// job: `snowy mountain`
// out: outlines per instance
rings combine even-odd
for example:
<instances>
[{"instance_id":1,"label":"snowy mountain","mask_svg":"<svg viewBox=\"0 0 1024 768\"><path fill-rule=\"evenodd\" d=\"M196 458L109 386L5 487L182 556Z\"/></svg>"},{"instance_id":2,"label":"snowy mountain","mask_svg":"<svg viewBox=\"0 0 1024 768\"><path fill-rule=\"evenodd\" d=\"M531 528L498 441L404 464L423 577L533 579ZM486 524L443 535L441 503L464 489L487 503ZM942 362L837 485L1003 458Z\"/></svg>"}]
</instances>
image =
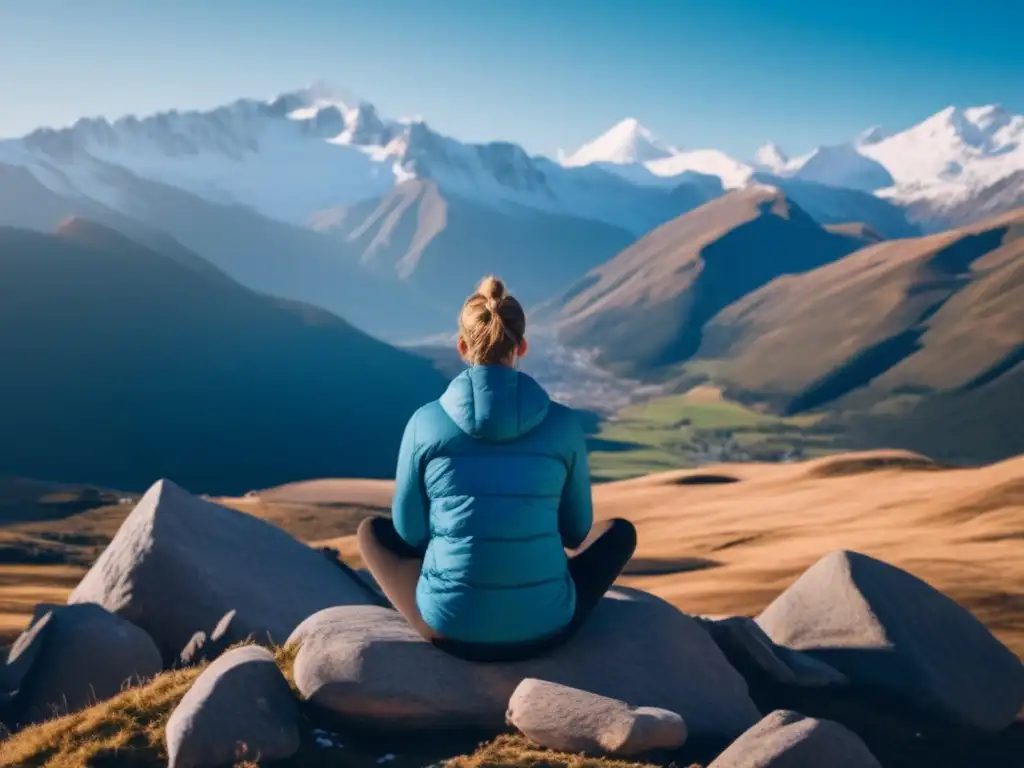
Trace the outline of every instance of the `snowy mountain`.
<instances>
[{"instance_id":1,"label":"snowy mountain","mask_svg":"<svg viewBox=\"0 0 1024 768\"><path fill-rule=\"evenodd\" d=\"M1024 170L1024 116L1013 114L996 105L961 109L950 106L902 132L887 134L877 127L869 128L847 143L824 147L780 166L768 151L757 159L759 164L777 174L838 187L869 191L908 210L913 219L932 230L980 219L999 212L993 208L996 200L1007 200L1009 205L1020 198L1006 192L1006 179ZM970 213L976 200L978 205L977 214Z\"/></svg>"},{"instance_id":2,"label":"snowy mountain","mask_svg":"<svg viewBox=\"0 0 1024 768\"><path fill-rule=\"evenodd\" d=\"M689 173L718 177L726 189L743 186L749 179L754 170L751 166L738 161L715 149L707 149L683 151L663 142L634 118L629 118L618 123L603 134L587 143L561 161L562 167L571 168L585 166L598 167L616 174L636 184L665 186L677 184L685 180Z\"/></svg>"},{"instance_id":3,"label":"snowy mountain","mask_svg":"<svg viewBox=\"0 0 1024 768\"><path fill-rule=\"evenodd\" d=\"M47 230L65 215L81 214L120 230L151 230L172 236L250 288L324 306L383 338L406 339L410 330L433 331L433 323L450 319L437 298L493 269L513 275L525 298L540 300L581 275L653 229L724 194L756 182L774 185L823 225L863 224L890 238L918 234L908 217L932 229L991 215L1022 200L1024 118L994 107L946 110L905 131L890 135L874 127L845 144L824 147L792 160L776 145L765 145L750 164L713 148L683 150L657 137L631 117L561 160L532 155L511 142L467 143L437 132L421 119L390 119L368 102L336 87L319 84L265 100L242 99L209 111L172 111L145 117L85 118L66 128L41 128L22 138L0 140L0 223ZM402 312L381 314L377 309L388 296L401 296Z\"/></svg>"},{"instance_id":4,"label":"snowy mountain","mask_svg":"<svg viewBox=\"0 0 1024 768\"><path fill-rule=\"evenodd\" d=\"M637 163L641 164L670 157L679 151L661 141L635 118L630 117L621 121L600 136L586 143L563 161L565 167L574 167L596 163L623 165Z\"/></svg>"},{"instance_id":5,"label":"snowy mountain","mask_svg":"<svg viewBox=\"0 0 1024 768\"><path fill-rule=\"evenodd\" d=\"M895 182L884 165L862 154L855 145L848 143L832 146L820 147L801 160L798 166L787 167L783 171L803 180L816 182L829 186L873 192L890 187Z\"/></svg>"},{"instance_id":6,"label":"snowy mountain","mask_svg":"<svg viewBox=\"0 0 1024 768\"><path fill-rule=\"evenodd\" d=\"M768 142L759 148L755 154L755 164L762 169L774 173L781 173L785 171L790 162L790 158L778 145L773 142Z\"/></svg>"},{"instance_id":7,"label":"snowy mountain","mask_svg":"<svg viewBox=\"0 0 1024 768\"><path fill-rule=\"evenodd\" d=\"M640 193L623 177L592 167L566 167L542 157L532 158L518 145L506 142L467 144L439 134L421 120L390 120L381 117L373 105L331 86L317 85L264 101L244 99L211 111L168 112L144 118L84 119L65 129L40 129L19 140L0 141L0 162L25 167L42 183L57 193L81 195L123 211L133 204L111 182L105 166L114 166L142 178L166 184L219 204L247 206L268 217L301 226L319 212L383 197L398 185L409 180L434 181L448 193L470 196L476 203L500 209L510 204L553 214L591 219L627 229L638 236L678 212L654 199L654 191ZM655 159L668 155L635 121L624 121L617 135L619 152ZM686 182L686 178L671 180L666 187Z\"/></svg>"}]
</instances>

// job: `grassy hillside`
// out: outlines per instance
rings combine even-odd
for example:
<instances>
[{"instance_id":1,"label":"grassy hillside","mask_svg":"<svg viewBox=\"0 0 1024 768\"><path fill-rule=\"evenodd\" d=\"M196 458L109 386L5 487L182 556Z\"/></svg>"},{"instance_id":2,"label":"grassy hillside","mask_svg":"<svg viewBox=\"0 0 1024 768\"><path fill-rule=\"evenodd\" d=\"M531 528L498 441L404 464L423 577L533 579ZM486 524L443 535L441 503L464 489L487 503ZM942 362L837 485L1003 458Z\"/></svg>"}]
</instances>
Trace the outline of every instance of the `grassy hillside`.
<instances>
[{"instance_id":1,"label":"grassy hillside","mask_svg":"<svg viewBox=\"0 0 1024 768\"><path fill-rule=\"evenodd\" d=\"M785 461L821 455L836 450L835 435L817 427L822 415L781 417L724 399L719 391L711 387L697 387L687 393L658 398L644 404L627 407L611 419L603 421L599 430L590 440L590 460L592 476L598 481L615 480L714 462L737 461Z\"/></svg>"},{"instance_id":2,"label":"grassy hillside","mask_svg":"<svg viewBox=\"0 0 1024 768\"><path fill-rule=\"evenodd\" d=\"M99 226L75 219L54 235L0 228L0 349L5 363L0 383L0 474L79 481L137 490L166 475L194 491L241 492L258 485L317 475L385 476L393 471L394 457L405 421L416 407L439 394L445 382L428 361L379 342L323 310L259 295L197 264L165 244L157 251Z\"/></svg>"}]
</instances>

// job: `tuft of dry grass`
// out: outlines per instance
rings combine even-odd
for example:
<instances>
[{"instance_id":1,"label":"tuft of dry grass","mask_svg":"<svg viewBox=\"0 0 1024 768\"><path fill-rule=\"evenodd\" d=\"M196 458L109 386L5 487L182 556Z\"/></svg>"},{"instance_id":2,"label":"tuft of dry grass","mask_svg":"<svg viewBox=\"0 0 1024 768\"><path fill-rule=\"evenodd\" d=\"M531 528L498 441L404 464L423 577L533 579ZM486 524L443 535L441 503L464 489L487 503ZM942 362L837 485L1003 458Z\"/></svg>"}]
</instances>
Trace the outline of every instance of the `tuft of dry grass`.
<instances>
[{"instance_id":1,"label":"tuft of dry grass","mask_svg":"<svg viewBox=\"0 0 1024 768\"><path fill-rule=\"evenodd\" d=\"M165 766L167 758L163 731L172 712L206 666L202 664L185 669L166 672L140 686L127 689L117 696L85 710L53 719L22 730L0 745L0 766L44 768L93 768L97 766ZM291 672L297 651L297 647L275 649L275 659L289 683L294 686Z\"/></svg>"},{"instance_id":2,"label":"tuft of dry grass","mask_svg":"<svg viewBox=\"0 0 1024 768\"><path fill-rule=\"evenodd\" d=\"M654 768L653 764L554 752L538 747L520 735L502 735L492 741L483 744L472 753L448 759L443 764L445 768L650 768ZM698 764L693 764L690 768L699 768Z\"/></svg>"},{"instance_id":3,"label":"tuft of dry grass","mask_svg":"<svg viewBox=\"0 0 1024 768\"><path fill-rule=\"evenodd\" d=\"M117 765L117 755L130 755L130 760L119 764L143 766L167 764L162 733L170 714L201 671L200 667L163 673L145 685L125 691L113 698L85 710L54 719L22 730L0 745L0 766L17 766L45 768L89 768L100 765Z\"/></svg>"}]
</instances>

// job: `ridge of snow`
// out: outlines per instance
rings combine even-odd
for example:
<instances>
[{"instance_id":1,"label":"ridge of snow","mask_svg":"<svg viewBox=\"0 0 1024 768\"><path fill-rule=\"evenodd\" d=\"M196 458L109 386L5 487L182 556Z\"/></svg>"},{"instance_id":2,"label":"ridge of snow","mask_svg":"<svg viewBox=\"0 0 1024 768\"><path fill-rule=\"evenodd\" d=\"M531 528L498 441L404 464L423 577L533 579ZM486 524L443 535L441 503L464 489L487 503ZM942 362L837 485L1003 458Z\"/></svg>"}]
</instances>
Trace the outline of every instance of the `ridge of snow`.
<instances>
[{"instance_id":1,"label":"ridge of snow","mask_svg":"<svg viewBox=\"0 0 1024 768\"><path fill-rule=\"evenodd\" d=\"M556 214L595 219L641 234L673 214L673 204L665 189L645 189L613 173L592 166L564 167L545 158L530 157L519 145L506 142L468 144L435 132L421 119L383 120L374 106L334 87L312 86L262 102L246 98L209 111L170 111L143 118L129 116L116 120L82 120L67 129L40 129L18 140L0 143L0 158L28 168L44 185L61 193L87 196L128 214L136 202L122 192L112 168L183 190L215 203L247 206L273 219L303 225L317 212L380 197L407 180L432 179L444 188L482 205L500 208L513 204ZM637 137L645 134L638 125L628 126Z\"/></svg>"},{"instance_id":2,"label":"ridge of snow","mask_svg":"<svg viewBox=\"0 0 1024 768\"><path fill-rule=\"evenodd\" d=\"M560 160L561 166L569 168L596 167L619 176L633 184L644 186L672 186L682 181L685 175L694 173L719 177L726 188L735 188L744 185L753 172L753 168L715 149L681 150L662 142L634 118L626 118L595 139L586 143L569 156Z\"/></svg>"},{"instance_id":3,"label":"ridge of snow","mask_svg":"<svg viewBox=\"0 0 1024 768\"><path fill-rule=\"evenodd\" d=\"M659 139L636 119L631 117L621 121L596 138L586 143L562 161L562 166L575 167L597 163L624 165L637 163L642 164L676 155L676 150Z\"/></svg>"},{"instance_id":4,"label":"ridge of snow","mask_svg":"<svg viewBox=\"0 0 1024 768\"><path fill-rule=\"evenodd\" d=\"M790 161L788 156L775 142L766 142L755 152L755 162L758 166L776 173L781 172L785 170Z\"/></svg>"}]
</instances>

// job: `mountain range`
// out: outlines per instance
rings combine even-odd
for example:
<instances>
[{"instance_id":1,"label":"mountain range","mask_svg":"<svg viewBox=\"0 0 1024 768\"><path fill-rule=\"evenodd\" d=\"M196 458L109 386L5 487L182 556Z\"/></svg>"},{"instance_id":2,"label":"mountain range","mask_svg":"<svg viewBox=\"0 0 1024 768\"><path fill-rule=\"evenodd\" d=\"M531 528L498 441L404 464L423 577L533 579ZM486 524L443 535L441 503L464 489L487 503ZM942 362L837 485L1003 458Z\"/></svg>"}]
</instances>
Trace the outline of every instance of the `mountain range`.
<instances>
[{"instance_id":1,"label":"mountain range","mask_svg":"<svg viewBox=\"0 0 1024 768\"><path fill-rule=\"evenodd\" d=\"M769 143L748 163L714 149L678 149L631 118L558 159L532 156L510 141L471 145L437 133L422 120L390 119L339 89L318 85L262 101L243 99L217 109L108 120L94 118L0 142L0 265L7 334L1 337L13 374L2 386L8 426L33 438L0 447L0 472L134 486L160 473L222 493L310 474L387 474L404 416L443 384L434 343L452 331L460 302L483 273L499 273L530 310L532 327L580 359L669 390L710 382L735 400L782 414L814 413L863 445L902 445L966 462L1023 451L1021 351L1024 346L1019 207L1024 205L1024 119L994 107L944 110L903 132L889 134L877 128L795 159ZM198 439L227 463L217 476L188 450ZM351 441L385 410L374 446L355 450ZM129 456L114 469L102 456ZM440 368L455 370L446 353Z\"/></svg>"},{"instance_id":2,"label":"mountain range","mask_svg":"<svg viewBox=\"0 0 1024 768\"><path fill-rule=\"evenodd\" d=\"M661 226L536 310L537 317L569 347L594 350L603 366L641 380L664 381L672 392L710 384L733 400L786 416L816 414L825 419L818 425L839 432L858 446L898 446L952 461L992 460L1024 452L1024 208L958 229L921 237L885 240L864 227L822 227L776 187L747 185Z\"/></svg>"},{"instance_id":3,"label":"mountain range","mask_svg":"<svg viewBox=\"0 0 1024 768\"><path fill-rule=\"evenodd\" d=\"M451 301L479 276L481 260L492 259L528 303L541 302L652 229L732 189L751 184L772 184L822 224L865 223L887 237L909 236L994 215L1024 202L1024 119L993 107L945 110L902 133L865 132L848 143L791 160L778 147L765 147L750 164L713 149L679 149L659 140L636 120L629 118L560 160L530 155L513 142L468 144L440 134L420 119L387 119L371 104L334 87L319 84L263 101L245 98L216 109L117 119L86 118L65 129L41 128L19 139L0 140L0 223L48 230L67 215L78 214L115 225L125 221L166 233L251 288L323 306L382 338L404 342L441 331L450 325ZM384 314L367 308L397 297L396 307Z\"/></svg>"}]
</instances>

